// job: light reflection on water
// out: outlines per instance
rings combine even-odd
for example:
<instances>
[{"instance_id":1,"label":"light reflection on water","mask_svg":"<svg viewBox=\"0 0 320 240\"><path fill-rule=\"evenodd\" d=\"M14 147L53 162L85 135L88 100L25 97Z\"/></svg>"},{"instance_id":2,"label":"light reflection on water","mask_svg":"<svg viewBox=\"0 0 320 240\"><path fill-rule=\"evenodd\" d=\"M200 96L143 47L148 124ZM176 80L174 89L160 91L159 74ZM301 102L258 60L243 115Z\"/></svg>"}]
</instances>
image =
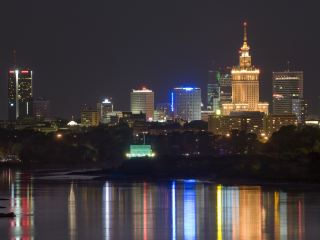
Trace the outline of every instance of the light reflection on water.
<instances>
[{"instance_id":1,"label":"light reflection on water","mask_svg":"<svg viewBox=\"0 0 320 240\"><path fill-rule=\"evenodd\" d=\"M266 240L270 239L281 240L319 239L320 230L317 226L320 215L320 193L315 191L311 192L295 191L279 191L279 189L265 189L260 186L228 186L192 181L177 181L156 183L148 182L87 182L83 181L75 182L49 182L32 180L31 175L7 170L0 172L0 198L8 197L10 201L0 201L0 205L8 207L4 211L12 211L16 213L17 217L13 219L0 219L0 231L4 239L22 240L45 239L140 239L146 240L155 239L195 239Z\"/></svg>"}]
</instances>

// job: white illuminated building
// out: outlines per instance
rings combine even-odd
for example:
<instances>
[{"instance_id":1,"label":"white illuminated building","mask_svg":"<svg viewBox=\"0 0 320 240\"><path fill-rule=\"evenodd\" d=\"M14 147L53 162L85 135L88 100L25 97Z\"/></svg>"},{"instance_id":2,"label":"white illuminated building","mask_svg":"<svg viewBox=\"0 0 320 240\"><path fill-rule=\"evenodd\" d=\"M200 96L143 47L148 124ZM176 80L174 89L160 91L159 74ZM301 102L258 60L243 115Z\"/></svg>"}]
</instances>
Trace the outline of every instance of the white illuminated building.
<instances>
[{"instance_id":1,"label":"white illuminated building","mask_svg":"<svg viewBox=\"0 0 320 240\"><path fill-rule=\"evenodd\" d=\"M131 111L133 114L137 114L142 113L146 114L146 119L149 121L153 121L154 113L154 92L144 87L140 90L135 90L134 88L131 92L130 99Z\"/></svg>"}]
</instances>

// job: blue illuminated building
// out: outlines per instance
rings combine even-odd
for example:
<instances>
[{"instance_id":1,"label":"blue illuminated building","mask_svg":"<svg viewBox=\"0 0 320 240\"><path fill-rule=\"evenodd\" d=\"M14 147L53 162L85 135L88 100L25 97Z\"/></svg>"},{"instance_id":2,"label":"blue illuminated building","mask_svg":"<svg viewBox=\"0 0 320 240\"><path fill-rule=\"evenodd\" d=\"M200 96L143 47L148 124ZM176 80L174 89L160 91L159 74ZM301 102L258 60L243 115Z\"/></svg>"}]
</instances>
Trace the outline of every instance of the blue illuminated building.
<instances>
[{"instance_id":1,"label":"blue illuminated building","mask_svg":"<svg viewBox=\"0 0 320 240\"><path fill-rule=\"evenodd\" d=\"M196 120L201 120L201 89L199 88L187 87L181 87L177 88L174 88L171 93L170 95L171 105L171 110L173 113L175 119L182 119L188 121L188 122Z\"/></svg>"}]
</instances>

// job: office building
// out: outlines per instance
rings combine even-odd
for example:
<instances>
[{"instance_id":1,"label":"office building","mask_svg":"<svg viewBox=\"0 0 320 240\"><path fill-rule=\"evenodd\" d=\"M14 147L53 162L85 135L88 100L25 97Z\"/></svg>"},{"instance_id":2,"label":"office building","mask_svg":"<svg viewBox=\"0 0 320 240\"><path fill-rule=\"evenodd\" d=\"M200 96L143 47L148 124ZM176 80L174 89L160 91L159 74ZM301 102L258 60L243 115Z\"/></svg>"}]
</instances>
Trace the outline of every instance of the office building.
<instances>
[{"instance_id":1,"label":"office building","mask_svg":"<svg viewBox=\"0 0 320 240\"><path fill-rule=\"evenodd\" d=\"M227 103L231 103L232 101L232 86L231 84L232 80L231 73L231 69L227 67L225 68L219 68L221 69L215 71L211 70L209 70L209 82L207 86L207 110L217 112L215 111L221 110L222 104Z\"/></svg>"},{"instance_id":2,"label":"office building","mask_svg":"<svg viewBox=\"0 0 320 240\"><path fill-rule=\"evenodd\" d=\"M146 122L146 114L144 113L137 113L137 114L130 112L122 112L121 116L119 117L119 121L120 123L124 123L128 124L129 127L133 127L135 123L140 122Z\"/></svg>"},{"instance_id":3,"label":"office building","mask_svg":"<svg viewBox=\"0 0 320 240\"><path fill-rule=\"evenodd\" d=\"M232 81L231 68L229 67L225 67L225 68L218 70L217 75L216 74L219 83L220 85L220 110L223 104L232 102Z\"/></svg>"},{"instance_id":4,"label":"office building","mask_svg":"<svg viewBox=\"0 0 320 240\"><path fill-rule=\"evenodd\" d=\"M25 118L32 117L32 107L33 107L32 103L33 91L32 87L33 75L33 71L28 68L14 68L9 71L8 82L8 115L9 121L14 121Z\"/></svg>"},{"instance_id":5,"label":"office building","mask_svg":"<svg viewBox=\"0 0 320 240\"><path fill-rule=\"evenodd\" d=\"M248 24L244 23L244 34L243 45L240 50L239 65L235 67L233 67L231 72L232 76L232 103L224 103L222 106L222 115L228 115L234 111L258 111L263 113L268 114L268 103L259 102L259 78L260 70L252 65L252 62L247 41L247 25Z\"/></svg>"},{"instance_id":6,"label":"office building","mask_svg":"<svg viewBox=\"0 0 320 240\"><path fill-rule=\"evenodd\" d=\"M288 71L290 70L282 72L273 72L273 114L280 115L286 115L295 114L297 117L299 122L303 121L305 117L305 105L303 97L303 71Z\"/></svg>"},{"instance_id":7,"label":"office building","mask_svg":"<svg viewBox=\"0 0 320 240\"><path fill-rule=\"evenodd\" d=\"M170 109L171 108L170 103L160 103L156 105L156 109L154 113L154 121L164 122L172 119Z\"/></svg>"},{"instance_id":8,"label":"office building","mask_svg":"<svg viewBox=\"0 0 320 240\"><path fill-rule=\"evenodd\" d=\"M172 92L171 93L171 110L175 119L182 119L189 122L192 121L197 120L201 120L201 89L199 88L185 87L177 87L179 88L174 88Z\"/></svg>"},{"instance_id":9,"label":"office building","mask_svg":"<svg viewBox=\"0 0 320 240\"><path fill-rule=\"evenodd\" d=\"M131 112L134 114L138 114L143 113L145 114L148 121L152 121L154 116L154 93L153 91L146 88L142 88L141 90L132 90L130 98L131 108Z\"/></svg>"},{"instance_id":10,"label":"office building","mask_svg":"<svg viewBox=\"0 0 320 240\"><path fill-rule=\"evenodd\" d=\"M110 113L114 112L113 111L113 104L110 99L106 98L103 102L97 103L97 108L99 115L100 122L104 124L108 124L110 121Z\"/></svg>"},{"instance_id":11,"label":"office building","mask_svg":"<svg viewBox=\"0 0 320 240\"><path fill-rule=\"evenodd\" d=\"M216 76L215 78L216 72L217 71L209 70L209 81L207 85L207 110L212 111L218 111L216 110L220 109L220 88L219 81L218 83Z\"/></svg>"},{"instance_id":12,"label":"office building","mask_svg":"<svg viewBox=\"0 0 320 240\"><path fill-rule=\"evenodd\" d=\"M214 112L220 109L220 87L218 83L209 83L207 86L207 92L208 104L207 109Z\"/></svg>"},{"instance_id":13,"label":"office building","mask_svg":"<svg viewBox=\"0 0 320 240\"><path fill-rule=\"evenodd\" d=\"M81 112L81 125L87 127L94 127L98 126L100 121L99 117L99 113L96 109L92 109L85 107Z\"/></svg>"},{"instance_id":14,"label":"office building","mask_svg":"<svg viewBox=\"0 0 320 240\"><path fill-rule=\"evenodd\" d=\"M49 118L50 114L50 101L46 99L42 98L37 98L33 100L33 114L34 118L39 119L44 119Z\"/></svg>"}]
</instances>

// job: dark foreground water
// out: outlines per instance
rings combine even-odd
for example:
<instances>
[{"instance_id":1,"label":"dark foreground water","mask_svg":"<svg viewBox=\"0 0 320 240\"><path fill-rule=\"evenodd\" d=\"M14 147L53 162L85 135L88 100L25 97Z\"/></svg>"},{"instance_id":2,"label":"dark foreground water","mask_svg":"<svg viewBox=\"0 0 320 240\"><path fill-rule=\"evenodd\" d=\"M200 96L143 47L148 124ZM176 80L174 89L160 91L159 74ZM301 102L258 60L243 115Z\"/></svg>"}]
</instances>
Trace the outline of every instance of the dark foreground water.
<instances>
[{"instance_id":1,"label":"dark foreground water","mask_svg":"<svg viewBox=\"0 0 320 240\"><path fill-rule=\"evenodd\" d=\"M6 206L8 209L0 209L0 212L13 211L18 215L13 219L0 219L0 239L14 239L18 240L41 239L135 239L139 240L156 239L212 239L269 240L320 239L320 192L316 190L296 190L286 187L236 186L227 186L206 182L191 180L184 181L180 180L156 183L152 182L123 182L83 180L41 180L29 174L6 170L0 173L0 198L6 198L10 200L0 202L0 206Z\"/></svg>"}]
</instances>

